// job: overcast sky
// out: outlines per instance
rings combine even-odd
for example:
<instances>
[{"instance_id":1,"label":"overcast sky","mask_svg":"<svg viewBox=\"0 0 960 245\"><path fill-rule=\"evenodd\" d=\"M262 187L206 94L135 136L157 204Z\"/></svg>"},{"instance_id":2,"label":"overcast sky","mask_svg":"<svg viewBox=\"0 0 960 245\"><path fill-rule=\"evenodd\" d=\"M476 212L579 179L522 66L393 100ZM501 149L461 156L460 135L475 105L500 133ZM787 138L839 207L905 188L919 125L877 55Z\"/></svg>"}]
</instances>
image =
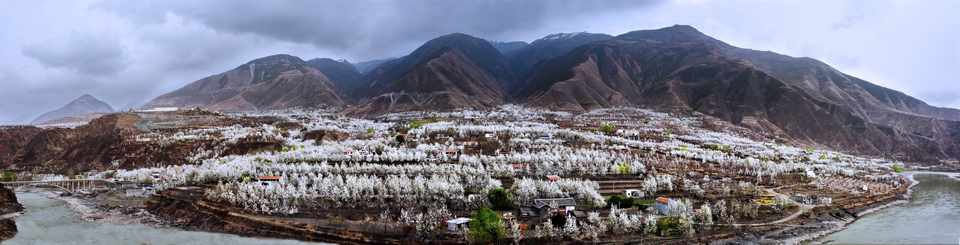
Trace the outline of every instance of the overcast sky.
<instances>
[{"instance_id":1,"label":"overcast sky","mask_svg":"<svg viewBox=\"0 0 960 245\"><path fill-rule=\"evenodd\" d=\"M738 47L816 58L844 72L883 86L899 90L937 106L960 108L960 8L960 1L697 1L556 1L552 0L482 1L419 0L411 1L355 0L346 1L264 0L143 1L133 0L25 1L1 0L4 6L0 11L0 122L29 121L41 113L58 108L84 94L89 94L110 104L116 109L136 100L145 101L204 77L227 71L255 58L282 53L298 56L304 59L326 57L354 62L406 55L424 42L441 35L459 32L494 41L531 41L553 33L586 31L616 35L635 30L656 29L678 24L690 25L709 35Z\"/></svg>"}]
</instances>

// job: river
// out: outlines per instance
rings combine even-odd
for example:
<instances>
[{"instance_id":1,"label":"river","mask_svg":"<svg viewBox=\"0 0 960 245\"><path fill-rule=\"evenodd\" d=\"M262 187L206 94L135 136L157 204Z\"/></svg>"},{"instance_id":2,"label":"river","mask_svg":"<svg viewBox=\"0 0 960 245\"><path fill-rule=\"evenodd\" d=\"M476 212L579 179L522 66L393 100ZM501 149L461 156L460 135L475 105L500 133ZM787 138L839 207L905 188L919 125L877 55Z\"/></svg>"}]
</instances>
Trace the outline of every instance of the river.
<instances>
[{"instance_id":1,"label":"river","mask_svg":"<svg viewBox=\"0 0 960 245\"><path fill-rule=\"evenodd\" d=\"M921 182L912 188L913 195L910 203L901 204L866 215L851 224L844 230L819 239L818 241L834 240L828 244L957 244L960 240L960 181L940 174L931 174L919 173L914 175L914 179Z\"/></svg>"},{"instance_id":2,"label":"river","mask_svg":"<svg viewBox=\"0 0 960 245\"><path fill-rule=\"evenodd\" d=\"M12 238L2 242L6 244L315 244L291 240L269 239L244 237L230 234L181 230L170 228L153 228L142 225L126 225L110 223L102 223L83 221L80 214L70 209L66 202L48 198L40 194L32 193L17 193L18 200L25 208L26 212L15 219L19 232Z\"/></svg>"}]
</instances>

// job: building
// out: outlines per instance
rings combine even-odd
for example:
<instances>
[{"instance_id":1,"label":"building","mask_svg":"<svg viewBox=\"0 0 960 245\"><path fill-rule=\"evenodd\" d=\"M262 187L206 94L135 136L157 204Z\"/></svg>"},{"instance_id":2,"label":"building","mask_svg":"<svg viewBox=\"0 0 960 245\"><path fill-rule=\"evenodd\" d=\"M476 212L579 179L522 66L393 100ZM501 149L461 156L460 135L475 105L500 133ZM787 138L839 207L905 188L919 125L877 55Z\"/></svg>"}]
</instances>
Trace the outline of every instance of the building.
<instances>
[{"instance_id":1,"label":"building","mask_svg":"<svg viewBox=\"0 0 960 245\"><path fill-rule=\"evenodd\" d=\"M137 187L136 182L130 181L116 181L115 183L116 185L114 186L118 189L122 190L126 188Z\"/></svg>"},{"instance_id":2,"label":"building","mask_svg":"<svg viewBox=\"0 0 960 245\"><path fill-rule=\"evenodd\" d=\"M575 210L576 202L573 198L553 198L549 199L535 199L532 205L531 205L540 215L544 215L552 213L562 212L566 214ZM556 209L551 209L551 204L555 203L557 207Z\"/></svg>"},{"instance_id":3,"label":"building","mask_svg":"<svg viewBox=\"0 0 960 245\"><path fill-rule=\"evenodd\" d=\"M548 180L552 182L556 181L560 179L560 177L556 175L550 175L546 176Z\"/></svg>"},{"instance_id":4,"label":"building","mask_svg":"<svg viewBox=\"0 0 960 245\"><path fill-rule=\"evenodd\" d=\"M454 159L456 159L458 158L459 152L456 150L445 150L444 153L447 157Z\"/></svg>"},{"instance_id":5,"label":"building","mask_svg":"<svg viewBox=\"0 0 960 245\"><path fill-rule=\"evenodd\" d=\"M644 193L641 191L637 189L627 189L621 191L621 195L625 197L638 198L642 198L644 197Z\"/></svg>"},{"instance_id":6,"label":"building","mask_svg":"<svg viewBox=\"0 0 960 245\"><path fill-rule=\"evenodd\" d=\"M655 202L654 206L660 213L665 215L669 215L673 214L674 210L675 210L677 205L677 201L667 198L662 197L658 197Z\"/></svg>"},{"instance_id":7,"label":"building","mask_svg":"<svg viewBox=\"0 0 960 245\"><path fill-rule=\"evenodd\" d=\"M265 186L269 185L273 183L278 183L282 180L282 176L259 176L258 181L259 183L260 181L261 185Z\"/></svg>"},{"instance_id":8,"label":"building","mask_svg":"<svg viewBox=\"0 0 960 245\"><path fill-rule=\"evenodd\" d=\"M468 226L469 223L471 219L469 218L463 217L462 217L446 221L447 226L447 230L453 231L457 231L464 227Z\"/></svg>"}]
</instances>

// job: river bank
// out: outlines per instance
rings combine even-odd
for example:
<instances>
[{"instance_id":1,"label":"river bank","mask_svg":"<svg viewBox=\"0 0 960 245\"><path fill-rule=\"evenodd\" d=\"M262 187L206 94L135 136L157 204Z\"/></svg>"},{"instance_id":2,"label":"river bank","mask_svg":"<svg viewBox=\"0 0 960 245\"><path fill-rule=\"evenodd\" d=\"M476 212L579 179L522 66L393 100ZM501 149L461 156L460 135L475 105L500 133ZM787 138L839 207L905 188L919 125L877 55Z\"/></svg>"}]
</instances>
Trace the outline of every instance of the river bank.
<instances>
[{"instance_id":1,"label":"river bank","mask_svg":"<svg viewBox=\"0 0 960 245\"><path fill-rule=\"evenodd\" d=\"M717 244L822 244L830 241L815 241L815 240L843 230L863 216L901 204L909 203L913 194L912 188L920 183L913 178L913 174L921 173L942 174L960 180L960 173L922 172L904 172L903 176L909 182L902 192L887 198L865 205L849 209L821 210L820 214L813 218L808 218L804 221L787 223L771 229L758 229L751 232L746 232L735 238L717 242Z\"/></svg>"},{"instance_id":2,"label":"river bank","mask_svg":"<svg viewBox=\"0 0 960 245\"><path fill-rule=\"evenodd\" d=\"M916 184L910 187L911 197L909 202L881 210L860 218L855 222L850 224L842 231L831 234L817 240L817 242L847 244L854 243L885 244L934 244L955 243L960 235L960 186L957 179L958 173L917 172L910 174Z\"/></svg>"},{"instance_id":3,"label":"river bank","mask_svg":"<svg viewBox=\"0 0 960 245\"><path fill-rule=\"evenodd\" d=\"M22 192L17 194L26 211L16 219L20 232L11 239L3 241L3 245L10 244L292 244L307 244L300 241L243 237L231 234L207 232L189 231L172 228L156 228L143 225L130 225L106 222L106 218L98 220L105 222L91 222L82 218L80 213L70 208L70 204L62 200L52 198L48 195L31 192ZM85 205L81 203L76 205Z\"/></svg>"},{"instance_id":4,"label":"river bank","mask_svg":"<svg viewBox=\"0 0 960 245\"><path fill-rule=\"evenodd\" d=\"M951 178L960 181L960 173L943 172L909 171L901 174L909 183L903 192L894 197L850 210L844 210L838 213L825 213L818 216L815 220L802 223L797 227L786 229L787 236L776 236L774 233L763 237L777 239L782 243L793 244L824 244L832 242L831 240L817 241L819 239L844 230L866 215L899 205L910 203L914 196L914 192L913 188L921 183L913 177L916 174L926 174L943 175Z\"/></svg>"}]
</instances>

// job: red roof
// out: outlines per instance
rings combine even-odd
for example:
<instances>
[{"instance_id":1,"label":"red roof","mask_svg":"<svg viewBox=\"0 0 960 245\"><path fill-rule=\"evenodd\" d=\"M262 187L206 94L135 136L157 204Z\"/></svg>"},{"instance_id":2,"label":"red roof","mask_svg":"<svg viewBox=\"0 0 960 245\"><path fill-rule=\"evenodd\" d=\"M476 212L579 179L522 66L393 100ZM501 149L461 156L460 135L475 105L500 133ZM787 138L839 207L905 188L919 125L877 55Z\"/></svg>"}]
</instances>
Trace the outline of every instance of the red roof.
<instances>
[{"instance_id":1,"label":"red roof","mask_svg":"<svg viewBox=\"0 0 960 245\"><path fill-rule=\"evenodd\" d=\"M448 153L455 153L458 151L456 150L446 150L443 152Z\"/></svg>"},{"instance_id":2,"label":"red roof","mask_svg":"<svg viewBox=\"0 0 960 245\"><path fill-rule=\"evenodd\" d=\"M520 168L524 166L521 164L511 164L509 165L515 168Z\"/></svg>"},{"instance_id":3,"label":"red roof","mask_svg":"<svg viewBox=\"0 0 960 245\"><path fill-rule=\"evenodd\" d=\"M555 180L560 179L560 177L556 175L551 175L546 177L551 180Z\"/></svg>"},{"instance_id":4,"label":"red roof","mask_svg":"<svg viewBox=\"0 0 960 245\"><path fill-rule=\"evenodd\" d=\"M260 176L259 179L279 179L282 177L280 176Z\"/></svg>"},{"instance_id":5,"label":"red roof","mask_svg":"<svg viewBox=\"0 0 960 245\"><path fill-rule=\"evenodd\" d=\"M671 200L663 197L658 197L656 200L658 202L667 203L671 202L669 201Z\"/></svg>"},{"instance_id":6,"label":"red roof","mask_svg":"<svg viewBox=\"0 0 960 245\"><path fill-rule=\"evenodd\" d=\"M358 152L356 151L358 150L346 150L343 152L348 153Z\"/></svg>"}]
</instances>

